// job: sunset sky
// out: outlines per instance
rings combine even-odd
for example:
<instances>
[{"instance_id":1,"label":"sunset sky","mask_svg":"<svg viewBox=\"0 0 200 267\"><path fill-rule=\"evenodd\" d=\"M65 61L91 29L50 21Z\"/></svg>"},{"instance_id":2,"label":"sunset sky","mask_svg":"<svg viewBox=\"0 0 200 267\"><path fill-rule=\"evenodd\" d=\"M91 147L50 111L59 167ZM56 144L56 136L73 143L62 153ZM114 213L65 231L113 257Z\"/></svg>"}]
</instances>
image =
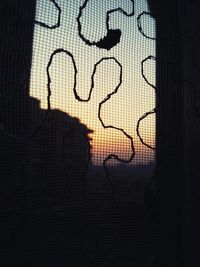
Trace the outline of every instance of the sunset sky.
<instances>
[{"instance_id":1,"label":"sunset sky","mask_svg":"<svg viewBox=\"0 0 200 267\"><path fill-rule=\"evenodd\" d=\"M95 64L103 57L115 57L122 66L122 83L117 92L102 106L101 117L105 125L111 125L125 130L133 138L136 155L130 164L146 164L154 160L154 150L148 148L141 143L137 135L136 128L138 119L146 112L152 110L155 106L155 90L146 83L141 74L141 61L150 55L155 56L155 40L145 38L139 31L137 25L137 16L144 11L148 11L146 0L134 0L134 16L129 17L119 12L115 12L110 15L109 27L113 29L120 29L122 34L120 43L108 51L97 47L85 44L78 34L77 18L79 11L85 0L68 1L62 0L56 0L61 9L61 26L51 30L35 23L30 93L41 101L41 108L47 108L47 77L46 68L53 51L59 48L69 51L73 55L77 68L77 92L80 98L87 100L91 86L91 77ZM73 117L79 118L81 122L94 131L91 135L92 155L92 162L99 165L111 152L123 159L129 159L131 152L130 140L119 130L103 128L98 118L98 105L106 96L114 91L119 81L120 68L113 59L106 60L99 64L94 79L94 86L90 101L86 102L78 102L73 93L74 71L71 59L66 53L60 53L54 56L50 69L51 81L51 108L57 108L67 113ZM107 10L120 7L128 13L132 12L132 2L128 0L90 0L87 5L82 17L81 22L84 36L93 41L97 41L106 35L105 18ZM58 11L53 3L48 0L37 0L36 20L52 26L56 24L58 19ZM155 141L155 116L151 115L142 121L140 129L141 135L145 142L154 147ZM150 36L155 36L155 21L147 15L141 18L142 27L145 33ZM147 60L144 65L144 71L148 81L155 85L155 60Z\"/></svg>"}]
</instances>

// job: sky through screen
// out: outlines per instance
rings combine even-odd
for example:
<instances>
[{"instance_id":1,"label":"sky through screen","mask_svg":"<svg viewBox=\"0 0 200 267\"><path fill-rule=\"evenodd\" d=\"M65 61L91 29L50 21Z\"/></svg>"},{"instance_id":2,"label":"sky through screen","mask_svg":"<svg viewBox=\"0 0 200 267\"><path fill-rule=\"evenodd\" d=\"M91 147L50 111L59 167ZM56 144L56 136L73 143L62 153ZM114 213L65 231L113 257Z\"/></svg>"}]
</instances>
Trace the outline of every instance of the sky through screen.
<instances>
[{"instance_id":1,"label":"sky through screen","mask_svg":"<svg viewBox=\"0 0 200 267\"><path fill-rule=\"evenodd\" d=\"M155 108L155 59L156 53L155 30L155 20L145 12L149 12L147 2L139 0L134 0L134 16L127 16L117 11L109 14L109 29L121 29L121 38L119 43L109 50L103 49L93 45L88 45L79 37L77 17L80 11L80 7L84 5L85 0L68 1L62 0L53 1L45 0L37 0L35 29L34 34L32 65L30 88L30 95L41 100L41 108L47 108L47 66L51 55L57 49L62 49L72 54L77 68L77 79L76 90L79 97L84 100L88 99L91 86L91 79L95 64L99 61L94 77L94 86L89 101L77 101L73 93L74 77L74 70L71 58L67 53L58 53L54 55L49 71L51 78L51 108L59 109L76 118L94 132L90 134L92 149L92 163L99 166L109 154L115 154L122 159L127 160L132 152L130 141L120 130L110 128L104 129L98 117L99 104L107 95L112 94L108 101L101 106L101 119L105 125L110 125L123 130L132 137L135 151L135 155L130 164L147 164L154 161L155 150L149 148L155 146L155 113L151 114L141 121L139 129L140 135L145 143L147 143L150 147L144 145L137 134L137 122L147 112ZM106 36L106 12L113 9L120 8L129 15L133 9L133 3L129 0L92 0L87 2L80 19L83 37L95 43ZM116 93L112 95L118 85L120 78L120 64L122 68L122 82ZM138 28L138 16L143 13L140 18L141 33ZM141 64L143 60L143 70L146 80L142 75ZM58 26L59 10L61 10L59 24ZM108 59L101 61L104 57ZM115 164L120 163L114 160Z\"/></svg>"}]
</instances>

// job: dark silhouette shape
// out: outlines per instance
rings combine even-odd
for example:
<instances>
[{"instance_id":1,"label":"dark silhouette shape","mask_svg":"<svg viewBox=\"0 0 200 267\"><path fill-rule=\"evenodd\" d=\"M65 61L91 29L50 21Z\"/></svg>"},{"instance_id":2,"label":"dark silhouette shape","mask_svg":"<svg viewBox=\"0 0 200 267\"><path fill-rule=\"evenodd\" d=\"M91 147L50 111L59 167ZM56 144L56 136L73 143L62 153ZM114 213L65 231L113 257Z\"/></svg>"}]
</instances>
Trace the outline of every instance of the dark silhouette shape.
<instances>
[{"instance_id":1,"label":"dark silhouette shape","mask_svg":"<svg viewBox=\"0 0 200 267\"><path fill-rule=\"evenodd\" d=\"M193 58L194 66L200 70L200 39L199 37L195 44L193 48Z\"/></svg>"},{"instance_id":2,"label":"dark silhouette shape","mask_svg":"<svg viewBox=\"0 0 200 267\"><path fill-rule=\"evenodd\" d=\"M84 231L79 231L84 224L82 218L86 208L83 191L84 176L90 159L90 148L88 134L92 132L76 119L61 111L50 109L50 97L48 97L48 110L41 109L39 101L29 96L29 81L31 65L35 1L17 3L9 1L3 5L4 13L1 17L1 34L5 34L5 39L1 42L0 59L2 74L0 78L0 107L1 111L0 118L0 143L1 147L0 156L0 184L1 214L0 237L0 246L4 248L1 252L1 265L6 266L18 266L24 264L30 266L44 266L53 264L53 256L49 255L49 251L54 247L54 255L65 255L67 263L75 259L73 252L80 248L80 258L81 256L81 247ZM27 19L22 19L18 12L26 15ZM6 256L12 254L12 258ZM24 8L22 11L19 7Z\"/></svg>"},{"instance_id":3,"label":"dark silhouette shape","mask_svg":"<svg viewBox=\"0 0 200 267\"><path fill-rule=\"evenodd\" d=\"M156 151L157 165L155 174L156 184L156 208L158 216L156 221L159 225L159 236L156 254L156 266L199 266L200 260L199 258L198 245L200 235L199 226L200 222L198 212L200 206L199 195L199 129L198 108L199 104L198 93L199 84L198 63L198 51L199 21L199 1L169 1L149 0L149 4L151 12L156 19L156 27L157 51L156 55L157 73L156 99L157 103L157 132Z\"/></svg>"},{"instance_id":4,"label":"dark silhouette shape","mask_svg":"<svg viewBox=\"0 0 200 267\"><path fill-rule=\"evenodd\" d=\"M39 101L29 96L29 80L31 65L33 34L33 27L35 19L35 1L27 1L3 0L0 10L1 30L1 37L9 31L0 52L0 59L2 74L0 78L1 109L0 116L1 126L0 130L1 158L0 163L1 177L0 181L1 203L1 211L0 240L2 249L1 262L3 266L79 266L83 265L98 266L105 264L113 266L133 266L144 257L144 244L145 212L142 198L139 202L124 201L117 206L107 207L102 210L92 210L86 202L82 190L84 185L85 174L90 158L90 149L88 137L90 130L76 119L61 111L51 109L51 79L49 72L53 53L47 67L48 110L41 109ZM114 58L104 58L96 63L92 77L92 82L97 67L103 60L112 59L120 66L120 72L119 83L112 93L107 95L99 105L99 118L103 127L112 128L120 131L130 140L133 152L129 160L134 156L133 140L124 130L110 125L106 126L100 116L101 106L111 98L113 94L117 93L122 81L122 69L120 63ZM134 171L130 170L130 187L132 180L131 174L138 171L133 167ZM111 154L105 161L105 168L107 160L118 157ZM119 174L122 169L121 165L116 172ZM19 23L10 23L9 21L18 21ZM90 101L78 98L79 101ZM61 49L56 52L66 52ZM149 172L148 168L143 173Z\"/></svg>"},{"instance_id":5,"label":"dark silhouette shape","mask_svg":"<svg viewBox=\"0 0 200 267\"><path fill-rule=\"evenodd\" d=\"M113 30L109 29L107 35L102 39L98 42L96 44L97 47L109 50L115 46L120 42L121 35L121 31L119 30Z\"/></svg>"}]
</instances>

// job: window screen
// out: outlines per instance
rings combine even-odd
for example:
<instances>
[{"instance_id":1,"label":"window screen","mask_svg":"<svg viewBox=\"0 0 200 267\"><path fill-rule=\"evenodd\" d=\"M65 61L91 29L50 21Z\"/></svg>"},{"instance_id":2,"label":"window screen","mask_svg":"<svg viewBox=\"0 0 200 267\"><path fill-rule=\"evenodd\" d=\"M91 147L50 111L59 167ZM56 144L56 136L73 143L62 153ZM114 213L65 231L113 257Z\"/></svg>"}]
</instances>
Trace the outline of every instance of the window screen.
<instances>
[{"instance_id":1,"label":"window screen","mask_svg":"<svg viewBox=\"0 0 200 267\"><path fill-rule=\"evenodd\" d=\"M77 127L83 127L88 130L89 150L89 160L86 177L97 186L106 179L105 166L110 177L109 181L114 184L116 180L133 179L140 176L144 177L151 176L151 172L155 163L155 37L155 22L150 13L146 1L98 1L51 1L41 0L37 2L34 35L30 90L31 96L39 100L41 108L45 110L54 109L61 111L64 117L65 112L66 118L77 123Z\"/></svg>"},{"instance_id":2,"label":"window screen","mask_svg":"<svg viewBox=\"0 0 200 267\"><path fill-rule=\"evenodd\" d=\"M4 258L8 266L139 266L152 260L153 241L150 236L151 220L150 212L146 207L144 201L144 191L152 176L155 165L155 131L156 49L155 22L149 10L147 0L76 0L39 0L31 1L30 8L23 9L12 3L12 12L7 8L10 18L8 23L3 21L4 39L1 44L3 53L0 53L3 69L1 78L3 103L1 107L3 121L1 129L2 143L1 161L4 177L1 182L3 205L5 216L4 228L5 248ZM10 250L13 256L10 260L6 255ZM30 9L34 9L34 16L30 19Z\"/></svg>"}]
</instances>

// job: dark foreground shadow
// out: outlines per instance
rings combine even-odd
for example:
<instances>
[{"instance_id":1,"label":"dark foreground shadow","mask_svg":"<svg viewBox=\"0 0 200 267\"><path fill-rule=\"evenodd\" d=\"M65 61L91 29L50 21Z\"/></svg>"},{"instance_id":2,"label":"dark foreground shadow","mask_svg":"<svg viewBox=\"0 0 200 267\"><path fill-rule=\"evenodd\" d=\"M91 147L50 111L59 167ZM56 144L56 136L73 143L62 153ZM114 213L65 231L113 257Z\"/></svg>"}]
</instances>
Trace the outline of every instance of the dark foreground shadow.
<instances>
[{"instance_id":1,"label":"dark foreground shadow","mask_svg":"<svg viewBox=\"0 0 200 267\"><path fill-rule=\"evenodd\" d=\"M3 267L20 266L47 267L72 266L76 267L83 266L129 266L133 267L138 265L142 258L149 257L147 250L151 251L152 244L145 242L148 238L148 212L146 212L143 197L144 185L139 180L137 188L140 192L137 200L131 200L126 195L122 201L118 201L118 205L110 205L100 210L89 204L84 189L85 176L90 158L90 148L88 134L92 132L77 119L61 111L53 109L43 110L40 106L40 102L29 95L30 76L35 8L35 1L19 1L10 0L1 2L0 7L1 36L0 63L1 72L0 81L0 186L0 242L2 248L0 262ZM94 175L90 172L91 180L96 181L100 172L93 166ZM119 181L115 183L120 200L122 198L121 185ZM127 182L126 186L132 183L132 171L126 175ZM120 166L118 170L110 170L118 173L124 170ZM91 187L95 193L95 182ZM93 199L99 198L93 192Z\"/></svg>"}]
</instances>

